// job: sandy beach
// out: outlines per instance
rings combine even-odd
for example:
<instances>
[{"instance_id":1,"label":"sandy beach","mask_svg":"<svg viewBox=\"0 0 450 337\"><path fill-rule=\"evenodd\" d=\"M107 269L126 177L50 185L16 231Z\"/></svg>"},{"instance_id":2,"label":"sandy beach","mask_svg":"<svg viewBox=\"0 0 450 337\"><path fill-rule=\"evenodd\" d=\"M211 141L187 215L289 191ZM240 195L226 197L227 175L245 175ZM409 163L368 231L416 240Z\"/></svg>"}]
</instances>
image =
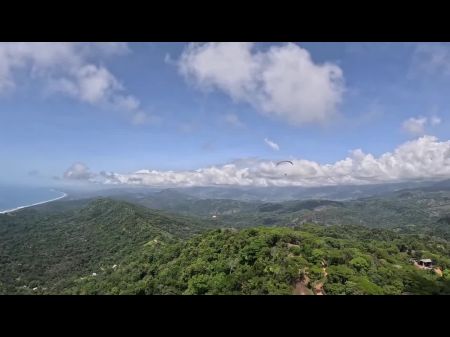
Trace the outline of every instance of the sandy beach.
<instances>
[{"instance_id":1,"label":"sandy beach","mask_svg":"<svg viewBox=\"0 0 450 337\"><path fill-rule=\"evenodd\" d=\"M0 210L0 214L4 214L13 212L26 208L43 204L59 200L67 196L67 194L63 192L60 192L64 194L63 195L59 197L52 199L36 203L22 206L7 210L1 211Z\"/></svg>"}]
</instances>

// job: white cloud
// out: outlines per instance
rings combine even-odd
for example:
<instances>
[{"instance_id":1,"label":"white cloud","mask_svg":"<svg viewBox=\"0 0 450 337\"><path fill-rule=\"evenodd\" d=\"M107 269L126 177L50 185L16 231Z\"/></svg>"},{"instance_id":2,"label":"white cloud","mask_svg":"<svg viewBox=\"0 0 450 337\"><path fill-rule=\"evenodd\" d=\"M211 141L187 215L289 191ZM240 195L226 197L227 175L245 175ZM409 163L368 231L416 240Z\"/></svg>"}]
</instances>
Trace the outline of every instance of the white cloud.
<instances>
[{"instance_id":1,"label":"white cloud","mask_svg":"<svg viewBox=\"0 0 450 337\"><path fill-rule=\"evenodd\" d=\"M245 126L236 114L230 113L231 114L226 114L224 118L225 122L234 127L239 128L241 128Z\"/></svg>"},{"instance_id":2,"label":"white cloud","mask_svg":"<svg viewBox=\"0 0 450 337\"><path fill-rule=\"evenodd\" d=\"M404 130L408 132L413 135L421 135L425 133L425 126L428 120L424 117L414 118L415 117L411 118L410 118L403 122L402 126Z\"/></svg>"},{"instance_id":3,"label":"white cloud","mask_svg":"<svg viewBox=\"0 0 450 337\"><path fill-rule=\"evenodd\" d=\"M316 162L302 159L291 159L294 165L276 166L276 162L268 160L244 159L223 165L207 167L192 171L175 171L143 170L130 174L109 173L103 174L104 182L110 184L137 184L155 186L200 186L223 185L260 186L315 186L349 184L365 184L426 179L439 179L450 178L450 141L440 142L437 138L430 136L424 136L418 139L404 143L395 149L392 153L388 152L378 157L365 153L359 149L352 151L349 157L331 164L320 164Z\"/></svg>"},{"instance_id":4,"label":"white cloud","mask_svg":"<svg viewBox=\"0 0 450 337\"><path fill-rule=\"evenodd\" d=\"M64 176L65 179L76 180L89 180L95 176L94 174L90 172L89 168L84 164L79 162L73 164L65 171Z\"/></svg>"},{"instance_id":5,"label":"white cloud","mask_svg":"<svg viewBox=\"0 0 450 337\"><path fill-rule=\"evenodd\" d=\"M99 67L89 64L73 70L70 79L66 77L51 81L50 84L50 89L55 92L62 92L74 97L84 102L92 104L104 105L109 104L119 108L132 109L136 109L138 105L136 98L128 98L116 93L123 89L121 85L109 71L103 67ZM133 106L129 105L130 100L136 102Z\"/></svg>"},{"instance_id":6,"label":"white cloud","mask_svg":"<svg viewBox=\"0 0 450 337\"><path fill-rule=\"evenodd\" d=\"M183 52L178 62L179 70L187 79L203 90L219 89L231 97L234 101L249 103L262 113L285 120L294 125L302 125L308 123L325 123L334 116L338 105L341 101L344 90L343 77L343 72L337 65L330 63L317 64L313 62L308 51L295 44L290 43L279 46L273 46L265 51L255 51L254 43L195 43L188 46Z\"/></svg>"},{"instance_id":7,"label":"white cloud","mask_svg":"<svg viewBox=\"0 0 450 337\"><path fill-rule=\"evenodd\" d=\"M278 151L279 149L279 145L267 138L265 138L264 141L271 149Z\"/></svg>"},{"instance_id":8,"label":"white cloud","mask_svg":"<svg viewBox=\"0 0 450 337\"><path fill-rule=\"evenodd\" d=\"M16 73L23 72L27 74L31 80L42 81L48 93L62 93L86 103L125 111L138 112L140 108L140 101L133 96L125 93L125 89L118 79L103 65L94 63L94 59L123 54L130 51L125 43L0 43L0 93L13 89L18 86Z\"/></svg>"},{"instance_id":9,"label":"white cloud","mask_svg":"<svg viewBox=\"0 0 450 337\"><path fill-rule=\"evenodd\" d=\"M423 117L414 118L414 117L408 119L403 122L402 126L403 130L404 130L414 136L422 135L426 133L426 127L429 126L436 126L440 124L441 123L441 119L440 118L436 116L432 116L431 118Z\"/></svg>"},{"instance_id":10,"label":"white cloud","mask_svg":"<svg viewBox=\"0 0 450 337\"><path fill-rule=\"evenodd\" d=\"M119 107L119 108L130 111L135 111L139 109L140 105L140 104L139 100L132 96L128 95L129 96L116 96L113 101L115 102L113 103Z\"/></svg>"}]
</instances>

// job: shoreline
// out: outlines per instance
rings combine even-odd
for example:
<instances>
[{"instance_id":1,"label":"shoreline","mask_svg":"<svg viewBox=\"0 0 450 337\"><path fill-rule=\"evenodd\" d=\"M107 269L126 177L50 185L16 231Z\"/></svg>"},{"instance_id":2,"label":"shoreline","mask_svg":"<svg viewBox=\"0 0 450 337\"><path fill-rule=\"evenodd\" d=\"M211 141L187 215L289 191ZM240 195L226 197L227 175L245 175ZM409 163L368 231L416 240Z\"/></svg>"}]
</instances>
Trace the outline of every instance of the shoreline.
<instances>
[{"instance_id":1,"label":"shoreline","mask_svg":"<svg viewBox=\"0 0 450 337\"><path fill-rule=\"evenodd\" d=\"M5 214L15 212L22 209L39 205L51 202L64 198L69 195L68 194L64 192L60 192L64 194L63 195L59 197L52 199L36 203L28 205L20 206L12 209L1 211L0 210L0 214Z\"/></svg>"}]
</instances>

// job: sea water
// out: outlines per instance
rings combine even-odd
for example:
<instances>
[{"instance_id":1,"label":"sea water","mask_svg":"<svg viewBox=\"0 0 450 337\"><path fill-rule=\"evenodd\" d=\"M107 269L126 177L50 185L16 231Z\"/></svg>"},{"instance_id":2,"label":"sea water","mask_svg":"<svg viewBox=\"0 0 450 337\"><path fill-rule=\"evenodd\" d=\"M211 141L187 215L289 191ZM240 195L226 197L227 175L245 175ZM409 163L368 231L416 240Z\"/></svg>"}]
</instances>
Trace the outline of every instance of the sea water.
<instances>
[{"instance_id":1,"label":"sea water","mask_svg":"<svg viewBox=\"0 0 450 337\"><path fill-rule=\"evenodd\" d=\"M0 187L0 212L9 211L24 207L47 202L65 196L65 193L50 187L41 187L17 185L2 185Z\"/></svg>"}]
</instances>

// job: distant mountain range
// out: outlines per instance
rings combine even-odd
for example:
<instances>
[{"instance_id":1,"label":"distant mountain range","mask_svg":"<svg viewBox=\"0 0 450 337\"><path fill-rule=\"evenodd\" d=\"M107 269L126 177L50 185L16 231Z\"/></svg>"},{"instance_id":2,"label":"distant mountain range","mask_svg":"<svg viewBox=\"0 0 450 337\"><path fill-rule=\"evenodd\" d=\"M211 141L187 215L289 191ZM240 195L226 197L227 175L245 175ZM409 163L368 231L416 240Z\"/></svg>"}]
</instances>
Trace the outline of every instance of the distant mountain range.
<instances>
[{"instance_id":1,"label":"distant mountain range","mask_svg":"<svg viewBox=\"0 0 450 337\"><path fill-rule=\"evenodd\" d=\"M402 190L426 190L430 191L443 190L450 190L450 180L432 181L390 183L363 185L349 185L314 187L250 187L222 186L200 187L157 188L142 186L124 186L109 188L105 184L98 189L68 191L72 198L85 198L97 196L113 196L133 195L135 199L139 196L143 198L150 196L163 191L169 191L173 192L170 196L175 196L174 192L202 199L230 199L242 201L255 201L276 202L293 200L324 199L340 201L374 196L378 196ZM161 193L159 197L165 197Z\"/></svg>"},{"instance_id":2,"label":"distant mountain range","mask_svg":"<svg viewBox=\"0 0 450 337\"><path fill-rule=\"evenodd\" d=\"M109 198L126 201L144 206L148 208L164 210L174 214L197 217L208 220L214 219L219 226L240 228L254 226L293 226L304 223L315 223L323 225L363 225L375 228L388 228L408 232L419 230L428 233L433 233L450 238L450 228L445 220L450 216L450 181L430 182L411 185L396 184L356 187L336 187L323 194L330 196L349 192L354 188L354 195L364 195L364 197L346 199L320 198L270 201L257 199L252 200L246 197L252 190L256 199L256 193L264 193L262 189L198 188L148 190L140 188L134 189L118 189L109 191ZM286 193L295 189L278 189L286 197ZM308 195L314 195L320 189L310 190ZM217 190L222 197L229 196L235 198L218 198ZM268 189L267 194L274 193L275 189Z\"/></svg>"}]
</instances>

